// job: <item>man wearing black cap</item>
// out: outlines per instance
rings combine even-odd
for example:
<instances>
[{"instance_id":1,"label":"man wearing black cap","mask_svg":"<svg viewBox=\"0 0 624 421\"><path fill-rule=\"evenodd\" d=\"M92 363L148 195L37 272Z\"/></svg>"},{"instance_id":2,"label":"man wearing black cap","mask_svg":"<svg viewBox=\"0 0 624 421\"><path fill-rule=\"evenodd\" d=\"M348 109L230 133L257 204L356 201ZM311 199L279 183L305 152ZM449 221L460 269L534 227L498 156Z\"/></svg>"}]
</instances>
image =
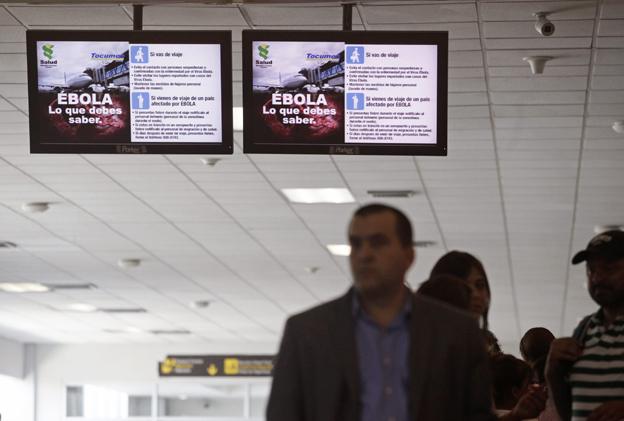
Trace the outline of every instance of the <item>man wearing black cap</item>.
<instances>
[{"instance_id":1,"label":"man wearing black cap","mask_svg":"<svg viewBox=\"0 0 624 421\"><path fill-rule=\"evenodd\" d=\"M601 307L598 311L582 320L575 330L572 338L560 338L553 341L548 358L546 373L548 385L562 420L583 421L619 421L624 419L624 231L608 231L593 237L586 249L577 253L572 260L573 265L585 261L590 296Z\"/></svg>"}]
</instances>

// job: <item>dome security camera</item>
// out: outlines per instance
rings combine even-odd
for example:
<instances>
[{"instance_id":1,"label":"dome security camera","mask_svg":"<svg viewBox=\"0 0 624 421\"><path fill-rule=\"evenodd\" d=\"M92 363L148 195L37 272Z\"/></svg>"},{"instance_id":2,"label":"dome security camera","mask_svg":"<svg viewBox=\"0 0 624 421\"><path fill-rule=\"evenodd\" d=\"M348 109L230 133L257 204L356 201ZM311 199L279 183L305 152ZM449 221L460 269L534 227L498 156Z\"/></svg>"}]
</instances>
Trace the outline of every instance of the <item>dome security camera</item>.
<instances>
[{"instance_id":1,"label":"dome security camera","mask_svg":"<svg viewBox=\"0 0 624 421\"><path fill-rule=\"evenodd\" d=\"M542 12L534 13L534 15L537 19L535 26L536 31L540 34L544 36L550 36L554 34L555 30L555 25L551 21L547 19L547 13Z\"/></svg>"}]
</instances>

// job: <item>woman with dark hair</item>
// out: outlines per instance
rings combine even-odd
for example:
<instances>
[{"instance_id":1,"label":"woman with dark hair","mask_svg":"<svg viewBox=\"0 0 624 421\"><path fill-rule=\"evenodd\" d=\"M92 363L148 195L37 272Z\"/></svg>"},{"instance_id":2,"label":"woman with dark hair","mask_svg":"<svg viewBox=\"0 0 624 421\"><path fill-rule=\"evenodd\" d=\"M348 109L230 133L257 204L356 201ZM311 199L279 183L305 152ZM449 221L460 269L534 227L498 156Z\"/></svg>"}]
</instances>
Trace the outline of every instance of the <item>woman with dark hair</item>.
<instances>
[{"instance_id":1,"label":"woman with dark hair","mask_svg":"<svg viewBox=\"0 0 624 421\"><path fill-rule=\"evenodd\" d=\"M430 274L429 279L433 279L440 275L452 275L461 279L471 288L471 294L470 311L479 319L484 330L488 330L488 315L491 297L489 282L482 263L475 257L469 253L458 251L451 251L440 258L434 266Z\"/></svg>"}]
</instances>

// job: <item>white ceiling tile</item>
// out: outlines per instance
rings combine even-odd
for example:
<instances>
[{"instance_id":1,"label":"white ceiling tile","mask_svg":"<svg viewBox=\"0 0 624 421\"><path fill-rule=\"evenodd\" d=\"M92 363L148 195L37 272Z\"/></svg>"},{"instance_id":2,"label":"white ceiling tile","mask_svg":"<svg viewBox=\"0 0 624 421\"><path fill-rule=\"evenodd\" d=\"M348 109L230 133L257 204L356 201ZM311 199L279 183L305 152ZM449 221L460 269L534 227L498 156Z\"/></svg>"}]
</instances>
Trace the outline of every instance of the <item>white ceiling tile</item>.
<instances>
[{"instance_id":1,"label":"white ceiling tile","mask_svg":"<svg viewBox=\"0 0 624 421\"><path fill-rule=\"evenodd\" d=\"M598 36L603 37L624 36L624 19L614 19L610 16L608 19L604 19L600 21L598 29Z\"/></svg>"},{"instance_id":2,"label":"white ceiling tile","mask_svg":"<svg viewBox=\"0 0 624 421\"><path fill-rule=\"evenodd\" d=\"M526 62L524 67L515 66L513 67L490 67L488 71L491 77L516 77L535 78L561 76L587 76L589 70L589 66L554 66L548 65L545 67L543 75L536 76L532 74L530 67Z\"/></svg>"},{"instance_id":3,"label":"white ceiling tile","mask_svg":"<svg viewBox=\"0 0 624 421\"><path fill-rule=\"evenodd\" d=\"M550 139L580 139L582 132L582 128L580 127L567 128L569 127L561 128L545 128L523 127L517 127L514 129L496 129L497 139L503 140L524 139L537 139L541 138Z\"/></svg>"},{"instance_id":4,"label":"white ceiling tile","mask_svg":"<svg viewBox=\"0 0 624 421\"><path fill-rule=\"evenodd\" d=\"M449 92L479 92L486 91L485 82L485 78L465 78L461 79L450 79L448 87Z\"/></svg>"},{"instance_id":5,"label":"white ceiling tile","mask_svg":"<svg viewBox=\"0 0 624 421\"><path fill-rule=\"evenodd\" d=\"M489 84L492 91L578 91L585 90L587 86L587 77L544 77L522 78L504 78L490 78Z\"/></svg>"},{"instance_id":6,"label":"white ceiling tile","mask_svg":"<svg viewBox=\"0 0 624 421\"><path fill-rule=\"evenodd\" d=\"M550 56L554 57L547 65L559 66L576 65L587 65L590 61L590 50L574 49L546 50L542 49L528 50L487 50L487 61L489 66L525 66L527 65L523 58L529 56ZM602 64L619 64L617 63L599 63Z\"/></svg>"},{"instance_id":7,"label":"white ceiling tile","mask_svg":"<svg viewBox=\"0 0 624 421\"><path fill-rule=\"evenodd\" d=\"M624 76L593 76L591 84L591 88L595 90L610 90L608 91L616 90L624 88Z\"/></svg>"},{"instance_id":8,"label":"white ceiling tile","mask_svg":"<svg viewBox=\"0 0 624 421\"><path fill-rule=\"evenodd\" d=\"M523 48L530 48L534 49L538 48L543 49L547 48L558 49L587 48L591 47L592 40L591 36L587 37L550 37L546 39L540 38L489 38L485 40L487 50L515 50Z\"/></svg>"},{"instance_id":9,"label":"white ceiling tile","mask_svg":"<svg viewBox=\"0 0 624 421\"><path fill-rule=\"evenodd\" d=\"M468 67L464 68L449 68L449 79L460 78L480 78L484 77L484 71L483 67Z\"/></svg>"},{"instance_id":10,"label":"white ceiling tile","mask_svg":"<svg viewBox=\"0 0 624 421\"><path fill-rule=\"evenodd\" d=\"M449 31L449 39L479 39L479 30L477 22L474 22L464 22L442 23L393 23L376 25L378 24L369 24L368 29L371 30L389 30L412 31Z\"/></svg>"},{"instance_id":11,"label":"white ceiling tile","mask_svg":"<svg viewBox=\"0 0 624 421\"><path fill-rule=\"evenodd\" d=\"M474 4L462 4L420 5L415 4L409 5L399 5L401 4L387 5L363 4L362 8L366 22L372 24L404 23L433 22L456 22L477 21L477 16L476 9Z\"/></svg>"},{"instance_id":12,"label":"white ceiling tile","mask_svg":"<svg viewBox=\"0 0 624 421\"><path fill-rule=\"evenodd\" d=\"M323 22L324 25L342 25L342 9L338 6L331 6L321 5L312 7L300 5L278 6L274 5L248 4L244 8L254 26L263 26L282 25L286 22L290 25L295 26L299 25L304 26L312 26L314 23L310 21L309 16L313 15L316 22ZM354 25L359 23L359 15L353 13Z\"/></svg>"},{"instance_id":13,"label":"white ceiling tile","mask_svg":"<svg viewBox=\"0 0 624 421\"><path fill-rule=\"evenodd\" d=\"M24 43L10 42L0 42L0 53L25 53L26 49Z\"/></svg>"},{"instance_id":14,"label":"white ceiling tile","mask_svg":"<svg viewBox=\"0 0 624 421\"><path fill-rule=\"evenodd\" d=\"M590 91L589 96L589 104L618 104L623 102L624 94L624 89L621 90L613 89L609 91Z\"/></svg>"},{"instance_id":15,"label":"white ceiling tile","mask_svg":"<svg viewBox=\"0 0 624 421\"><path fill-rule=\"evenodd\" d=\"M578 1L574 2L574 7L570 7L570 3L563 1L520 2L513 2L504 1L500 2L483 3L481 8L483 21L518 21L522 20L531 21L535 19L532 13L539 12L543 12L552 13L552 19L563 20L572 19L576 20L581 19L592 19L595 17L596 3L593 1Z\"/></svg>"},{"instance_id":16,"label":"white ceiling tile","mask_svg":"<svg viewBox=\"0 0 624 421\"><path fill-rule=\"evenodd\" d=\"M605 0L603 5L602 14L602 19L620 19L624 18L624 6L621 1L617 0Z\"/></svg>"},{"instance_id":17,"label":"white ceiling tile","mask_svg":"<svg viewBox=\"0 0 624 421\"><path fill-rule=\"evenodd\" d=\"M23 84L27 83L27 75L25 71L4 71L0 73L0 84Z\"/></svg>"},{"instance_id":18,"label":"white ceiling tile","mask_svg":"<svg viewBox=\"0 0 624 421\"><path fill-rule=\"evenodd\" d=\"M489 117L489 107L485 106L448 106L448 115L449 119L463 119L485 117Z\"/></svg>"},{"instance_id":19,"label":"white ceiling tile","mask_svg":"<svg viewBox=\"0 0 624 421\"><path fill-rule=\"evenodd\" d=\"M28 118L24 113L17 111L0 111L0 124L6 123L23 122L28 122Z\"/></svg>"},{"instance_id":20,"label":"white ceiling tile","mask_svg":"<svg viewBox=\"0 0 624 421\"><path fill-rule=\"evenodd\" d=\"M604 65L602 66L594 66L593 74L601 76L616 75L616 76L620 75L624 75L624 65Z\"/></svg>"},{"instance_id":21,"label":"white ceiling tile","mask_svg":"<svg viewBox=\"0 0 624 421\"><path fill-rule=\"evenodd\" d=\"M476 67L483 66L482 53L479 51L453 51L449 53L449 67Z\"/></svg>"},{"instance_id":22,"label":"white ceiling tile","mask_svg":"<svg viewBox=\"0 0 624 421\"><path fill-rule=\"evenodd\" d=\"M26 71L26 54L0 54L0 72L7 71Z\"/></svg>"},{"instance_id":23,"label":"white ceiling tile","mask_svg":"<svg viewBox=\"0 0 624 421\"><path fill-rule=\"evenodd\" d=\"M157 5L152 5L144 8L144 25L157 25L161 24L172 25L186 25L209 26L213 25L226 26L247 26L246 22L236 6L229 7L215 6L201 7L197 7L189 5L161 6Z\"/></svg>"},{"instance_id":24,"label":"white ceiling tile","mask_svg":"<svg viewBox=\"0 0 624 421\"><path fill-rule=\"evenodd\" d=\"M574 104L572 105L493 105L493 112L495 117L555 117L559 116L563 117L572 116L576 116L581 117L584 113L584 104Z\"/></svg>"},{"instance_id":25,"label":"white ceiling tile","mask_svg":"<svg viewBox=\"0 0 624 421\"><path fill-rule=\"evenodd\" d=\"M620 49L616 50L612 49L598 49L596 53L595 61L596 65L624 65L624 49Z\"/></svg>"},{"instance_id":26,"label":"white ceiling tile","mask_svg":"<svg viewBox=\"0 0 624 421\"><path fill-rule=\"evenodd\" d=\"M600 49L610 49L621 48L624 43L624 36L619 37L599 37L596 43L596 47Z\"/></svg>"},{"instance_id":27,"label":"white ceiling tile","mask_svg":"<svg viewBox=\"0 0 624 421\"><path fill-rule=\"evenodd\" d=\"M548 42L546 40L569 37L592 37L594 20L574 20L569 21L556 19L556 32L547 39L540 37L534 27L534 21L527 21L527 18L520 21L488 21L483 23L484 33L488 43L490 38L496 39L511 38L534 38Z\"/></svg>"},{"instance_id":28,"label":"white ceiling tile","mask_svg":"<svg viewBox=\"0 0 624 421\"><path fill-rule=\"evenodd\" d=\"M88 6L71 6L59 5L49 6L39 5L37 6L9 6L10 12L24 24L29 26L46 25L74 25L78 24L83 25L126 25L133 23L120 6L100 6L96 5Z\"/></svg>"},{"instance_id":29,"label":"white ceiling tile","mask_svg":"<svg viewBox=\"0 0 624 421\"><path fill-rule=\"evenodd\" d=\"M6 43L14 43L18 42L24 44L26 40L26 29L21 26L0 26L0 38L1 42Z\"/></svg>"},{"instance_id":30,"label":"white ceiling tile","mask_svg":"<svg viewBox=\"0 0 624 421\"><path fill-rule=\"evenodd\" d=\"M486 93L449 93L448 98L448 102L449 106L479 105L487 105L488 101Z\"/></svg>"},{"instance_id":31,"label":"white ceiling tile","mask_svg":"<svg viewBox=\"0 0 624 421\"><path fill-rule=\"evenodd\" d=\"M9 82L5 83L0 82L0 95L4 97L9 99L14 98L27 98L28 94L27 90L27 86L25 82L13 83Z\"/></svg>"},{"instance_id":32,"label":"white ceiling tile","mask_svg":"<svg viewBox=\"0 0 624 421\"><path fill-rule=\"evenodd\" d=\"M528 127L537 128L567 128L572 127L577 128L581 128L583 124L583 120L580 116L578 117L509 117L496 117L494 120L494 124L497 129L520 129ZM549 138L546 135L544 137Z\"/></svg>"},{"instance_id":33,"label":"white ceiling tile","mask_svg":"<svg viewBox=\"0 0 624 421\"><path fill-rule=\"evenodd\" d=\"M479 39L449 39L449 51L453 51L472 50L481 51L481 43Z\"/></svg>"},{"instance_id":34,"label":"white ceiling tile","mask_svg":"<svg viewBox=\"0 0 624 421\"><path fill-rule=\"evenodd\" d=\"M585 100L585 91L563 91L559 92L491 92L492 104L509 105L536 104L541 105L560 104L564 105L569 104L583 104Z\"/></svg>"},{"instance_id":35,"label":"white ceiling tile","mask_svg":"<svg viewBox=\"0 0 624 421\"><path fill-rule=\"evenodd\" d=\"M593 116L620 116L624 115L624 97L622 103L616 104L588 104L588 115Z\"/></svg>"}]
</instances>

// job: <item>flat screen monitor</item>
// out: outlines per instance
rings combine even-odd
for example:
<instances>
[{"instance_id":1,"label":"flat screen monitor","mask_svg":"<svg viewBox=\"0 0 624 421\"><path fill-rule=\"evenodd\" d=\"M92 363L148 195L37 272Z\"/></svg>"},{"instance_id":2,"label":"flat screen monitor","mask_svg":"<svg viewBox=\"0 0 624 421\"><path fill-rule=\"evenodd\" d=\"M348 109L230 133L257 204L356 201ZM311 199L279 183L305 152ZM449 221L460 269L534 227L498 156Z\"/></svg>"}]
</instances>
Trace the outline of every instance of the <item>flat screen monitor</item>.
<instances>
[{"instance_id":1,"label":"flat screen monitor","mask_svg":"<svg viewBox=\"0 0 624 421\"><path fill-rule=\"evenodd\" d=\"M67 31L33 30L27 32L30 137L31 153L59 153L232 154L232 94L231 33L226 31Z\"/></svg>"},{"instance_id":2,"label":"flat screen monitor","mask_svg":"<svg viewBox=\"0 0 624 421\"><path fill-rule=\"evenodd\" d=\"M361 31L295 31L247 30L243 35L244 152L249 153L412 155L447 155L448 32Z\"/></svg>"}]
</instances>

